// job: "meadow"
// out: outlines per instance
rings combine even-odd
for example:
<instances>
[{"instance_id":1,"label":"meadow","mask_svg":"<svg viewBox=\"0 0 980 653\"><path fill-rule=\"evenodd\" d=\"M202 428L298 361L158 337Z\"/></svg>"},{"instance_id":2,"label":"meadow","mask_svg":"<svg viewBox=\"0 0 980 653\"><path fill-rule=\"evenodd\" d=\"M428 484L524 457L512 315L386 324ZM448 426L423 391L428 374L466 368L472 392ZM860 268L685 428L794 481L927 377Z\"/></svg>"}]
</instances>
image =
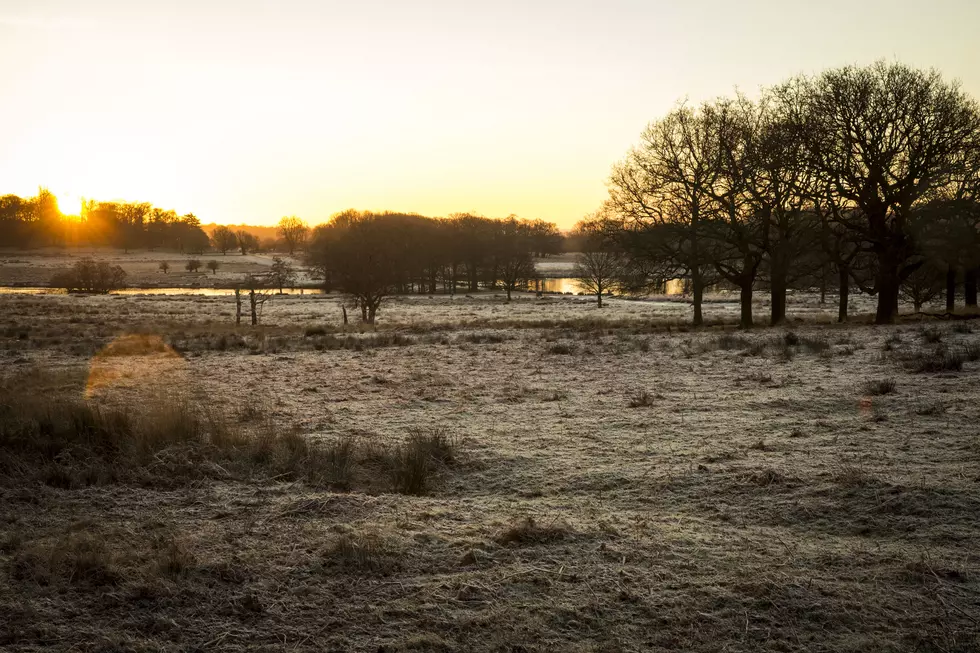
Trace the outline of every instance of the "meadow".
<instances>
[{"instance_id":1,"label":"meadow","mask_svg":"<svg viewBox=\"0 0 980 653\"><path fill-rule=\"evenodd\" d=\"M835 305L804 294L791 297L788 326L739 332L737 296L713 295L706 304L706 328L689 329L690 307L685 301L610 301L601 311L584 297L483 294L394 298L382 306L376 330L342 326L339 296L277 296L264 305L260 327L235 327L233 297L0 294L0 649L14 651L321 651L974 651L980 647L980 403L980 334L970 321L907 319L892 326L870 325L871 302L856 296L852 324L834 325Z\"/></svg>"}]
</instances>

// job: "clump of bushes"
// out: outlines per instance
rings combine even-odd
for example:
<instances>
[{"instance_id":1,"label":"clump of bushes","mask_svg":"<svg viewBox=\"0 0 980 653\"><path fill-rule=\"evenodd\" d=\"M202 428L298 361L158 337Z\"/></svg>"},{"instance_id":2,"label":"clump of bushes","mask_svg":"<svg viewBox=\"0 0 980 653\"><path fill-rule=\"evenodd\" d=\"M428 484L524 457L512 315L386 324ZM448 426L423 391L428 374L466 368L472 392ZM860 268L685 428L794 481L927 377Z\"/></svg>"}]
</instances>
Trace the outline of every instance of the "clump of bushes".
<instances>
[{"instance_id":1,"label":"clump of bushes","mask_svg":"<svg viewBox=\"0 0 980 653\"><path fill-rule=\"evenodd\" d=\"M86 258L77 262L70 270L54 275L49 283L51 287L64 289L70 292L85 292L105 294L111 291L124 287L126 272L119 266L112 266L105 262Z\"/></svg>"}]
</instances>

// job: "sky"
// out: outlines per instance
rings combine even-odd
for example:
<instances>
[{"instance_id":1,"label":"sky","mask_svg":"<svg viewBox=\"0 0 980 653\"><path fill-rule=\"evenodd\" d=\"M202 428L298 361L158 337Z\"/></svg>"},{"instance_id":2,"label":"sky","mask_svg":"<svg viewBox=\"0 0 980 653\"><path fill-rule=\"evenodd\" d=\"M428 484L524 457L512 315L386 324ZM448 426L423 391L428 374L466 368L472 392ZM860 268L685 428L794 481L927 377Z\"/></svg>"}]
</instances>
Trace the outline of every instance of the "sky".
<instances>
[{"instance_id":1,"label":"sky","mask_svg":"<svg viewBox=\"0 0 980 653\"><path fill-rule=\"evenodd\" d=\"M882 59L938 69L980 99L980 3L976 0L821 0L583 1L245 0L0 0L0 192L31 196L43 185L58 196L63 212L76 212L81 199L148 201L163 208L195 213L203 222L272 224L285 215L298 215L314 225L343 209L394 210L437 216L458 212L546 219L566 228L602 204L610 169L638 139L643 128L683 100L697 102L740 90L751 95L792 75Z\"/></svg>"}]
</instances>

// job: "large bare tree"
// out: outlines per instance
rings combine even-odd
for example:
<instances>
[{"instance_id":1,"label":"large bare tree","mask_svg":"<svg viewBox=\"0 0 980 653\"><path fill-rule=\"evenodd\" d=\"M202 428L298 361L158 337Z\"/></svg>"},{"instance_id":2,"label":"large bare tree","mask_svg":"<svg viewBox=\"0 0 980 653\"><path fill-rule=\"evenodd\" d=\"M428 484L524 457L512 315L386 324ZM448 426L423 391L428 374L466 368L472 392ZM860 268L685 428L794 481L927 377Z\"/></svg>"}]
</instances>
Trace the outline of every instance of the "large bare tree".
<instances>
[{"instance_id":1,"label":"large bare tree","mask_svg":"<svg viewBox=\"0 0 980 653\"><path fill-rule=\"evenodd\" d=\"M856 210L841 213L846 226L868 242L877 260L876 290L878 297L876 323L891 323L897 314L900 283L924 262L910 229L911 214L937 188L945 186L963 172L964 152L980 146L980 112L975 101L962 92L957 84L946 82L938 72L917 70L902 64L880 62L868 67L851 66L830 70L815 78L803 80L807 88L808 118L804 131L808 162L816 174L830 183L832 190Z\"/></svg>"}]
</instances>

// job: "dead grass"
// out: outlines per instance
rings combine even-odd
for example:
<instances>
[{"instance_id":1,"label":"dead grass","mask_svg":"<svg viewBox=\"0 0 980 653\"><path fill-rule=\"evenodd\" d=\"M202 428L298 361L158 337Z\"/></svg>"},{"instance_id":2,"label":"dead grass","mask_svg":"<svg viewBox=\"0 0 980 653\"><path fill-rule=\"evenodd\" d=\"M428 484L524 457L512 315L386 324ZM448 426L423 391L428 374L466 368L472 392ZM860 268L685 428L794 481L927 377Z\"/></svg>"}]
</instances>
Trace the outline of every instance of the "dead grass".
<instances>
[{"instance_id":1,"label":"dead grass","mask_svg":"<svg viewBox=\"0 0 980 653\"><path fill-rule=\"evenodd\" d=\"M571 530L565 525L555 520L544 523L529 515L517 520L497 534L494 539L498 544L507 545L530 545L548 543L563 540L571 534Z\"/></svg>"},{"instance_id":2,"label":"dead grass","mask_svg":"<svg viewBox=\"0 0 980 653\"><path fill-rule=\"evenodd\" d=\"M19 397L56 398L103 414L83 414L68 440L72 447L52 459L36 448L0 449L0 650L971 651L979 648L980 581L974 552L980 511L975 466L976 368L967 359L960 372L896 377L902 394L856 400L865 380L890 380L912 352L932 353L914 327L795 326L788 345L783 330L733 334L749 343L729 350L714 346L715 327L669 334L649 313L612 299L600 320L530 302L495 304L499 315L463 302L437 319L401 318L408 345L314 350L315 339L334 333L323 300L291 304L290 324L275 326L271 317L264 346L257 333L209 324L195 312L217 311L208 302L102 298L6 305L15 337L0 341L0 425L14 424L13 416L34 414ZM112 357L111 364L134 368L120 384L85 393L89 358L118 336L116 324L175 314L159 326L163 341L182 349L179 359L155 351ZM416 451L416 461L425 460L424 495L397 492L391 470L391 454ZM174 398L175 413L161 422L183 436L151 434L142 413L154 411L155 397ZM632 389L655 388L657 410L625 410ZM251 397L273 397L260 411L241 422L238 406ZM941 346L965 353L970 341L964 334L947 332ZM846 358L806 345L803 338L852 350ZM580 355L547 355L549 343L570 342ZM897 333L902 341L883 357L880 344ZM164 393L147 395L143 386L159 377ZM326 324L326 334L303 335L309 325ZM205 345L226 337L224 350Z\"/></svg>"},{"instance_id":3,"label":"dead grass","mask_svg":"<svg viewBox=\"0 0 980 653\"><path fill-rule=\"evenodd\" d=\"M864 395L872 396L881 396L890 394L895 392L898 383L893 379L875 379L865 381L862 387Z\"/></svg>"}]
</instances>

